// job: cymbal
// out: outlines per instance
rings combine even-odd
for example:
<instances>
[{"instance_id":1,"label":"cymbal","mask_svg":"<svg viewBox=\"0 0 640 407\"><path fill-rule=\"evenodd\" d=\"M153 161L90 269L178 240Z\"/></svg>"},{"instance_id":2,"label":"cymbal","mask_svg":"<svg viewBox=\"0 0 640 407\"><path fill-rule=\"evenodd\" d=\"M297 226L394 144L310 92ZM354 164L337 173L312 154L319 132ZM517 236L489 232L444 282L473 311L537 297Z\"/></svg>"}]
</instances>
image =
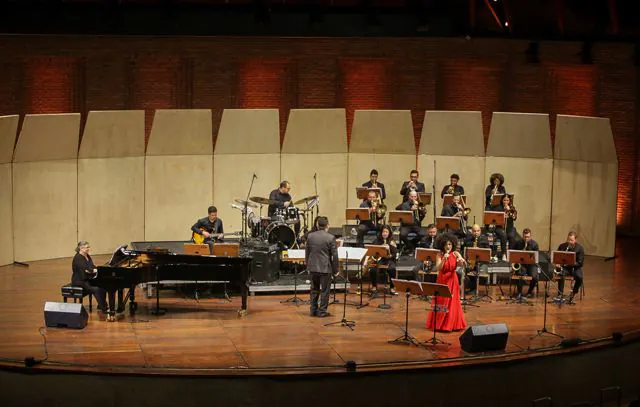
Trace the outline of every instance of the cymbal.
<instances>
[{"instance_id":1,"label":"cymbal","mask_svg":"<svg viewBox=\"0 0 640 407\"><path fill-rule=\"evenodd\" d=\"M313 195L301 199L293 203L296 205L306 203L319 197L317 196L319 195Z\"/></svg>"},{"instance_id":2,"label":"cymbal","mask_svg":"<svg viewBox=\"0 0 640 407\"><path fill-rule=\"evenodd\" d=\"M277 202L276 201L261 197L254 196L249 198L250 201L260 204L271 205L269 204L274 204Z\"/></svg>"},{"instance_id":3,"label":"cymbal","mask_svg":"<svg viewBox=\"0 0 640 407\"><path fill-rule=\"evenodd\" d=\"M239 204L243 206L246 204L247 207L256 208L259 206L252 202L239 199L235 199L234 201Z\"/></svg>"}]
</instances>

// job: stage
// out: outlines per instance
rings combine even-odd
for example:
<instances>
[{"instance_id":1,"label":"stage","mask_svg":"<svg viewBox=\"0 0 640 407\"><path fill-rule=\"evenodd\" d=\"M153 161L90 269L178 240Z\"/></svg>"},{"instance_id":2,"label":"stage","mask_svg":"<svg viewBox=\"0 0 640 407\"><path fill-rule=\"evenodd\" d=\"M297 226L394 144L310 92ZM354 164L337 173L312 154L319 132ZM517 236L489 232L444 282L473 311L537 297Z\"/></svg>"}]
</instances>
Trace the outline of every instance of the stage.
<instances>
[{"instance_id":1,"label":"stage","mask_svg":"<svg viewBox=\"0 0 640 407\"><path fill-rule=\"evenodd\" d=\"M349 305L346 309L346 318L356 322L354 331L339 325L325 326L328 322L341 321L342 304L330 305L331 317L311 318L307 304L298 306L280 303L291 296L258 294L250 297L247 316L239 318L240 297L233 296L231 302L212 298L196 300L162 290L161 305L169 310L163 317L150 315L156 300L146 298L138 287L140 308L135 317L126 314L116 322L109 323L94 309L84 330L43 328L43 305L45 301L61 301L60 287L70 279L70 258L31 262L28 267L13 265L0 268L0 328L4 333L0 338L0 356L7 367L21 365L25 357L45 358L44 337L49 358L36 368L105 372L223 375L315 373L344 372L347 361L354 361L358 371L391 369L395 370L471 364L528 358L568 351L560 346L561 339L551 335L534 336L543 325L543 282L537 298L531 299L534 305L508 304L504 301L478 302L479 307L467 307L465 315L468 325L506 323L510 329L506 351L487 354L466 354L457 342L461 332L436 335L451 344L426 347L395 345L387 342L403 335L405 312L405 298L402 294L386 300L392 305L390 310L379 309L382 298L369 300L369 305L360 309ZM634 241L621 241L618 248L619 258L612 262L588 256L585 266L585 297L574 305L548 305L547 329L568 339L579 338L596 346L599 339L609 340L615 331L630 339L640 328L640 304L637 289L640 279L633 266L639 257L633 250ZM433 334L425 329L428 302L412 298L410 302L409 333L421 341L427 341ZM498 287L492 285L490 293L495 299L500 292ZM96 264L102 264L108 256L95 256ZM348 300L358 302L359 296L350 293ZM307 299L308 293L302 293L300 298Z\"/></svg>"}]
</instances>

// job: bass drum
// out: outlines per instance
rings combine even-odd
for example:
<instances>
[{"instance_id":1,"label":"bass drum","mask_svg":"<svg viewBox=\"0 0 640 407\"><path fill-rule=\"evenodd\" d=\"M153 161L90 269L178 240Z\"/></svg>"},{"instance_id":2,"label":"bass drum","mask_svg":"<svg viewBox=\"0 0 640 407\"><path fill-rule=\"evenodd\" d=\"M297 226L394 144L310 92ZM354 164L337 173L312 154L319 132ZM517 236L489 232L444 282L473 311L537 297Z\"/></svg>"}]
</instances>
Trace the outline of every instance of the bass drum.
<instances>
[{"instance_id":1,"label":"bass drum","mask_svg":"<svg viewBox=\"0 0 640 407\"><path fill-rule=\"evenodd\" d=\"M266 233L268 242L272 244L279 244L285 248L292 248L296 241L296 236L294 231L287 224L276 222L269 225L266 229Z\"/></svg>"}]
</instances>

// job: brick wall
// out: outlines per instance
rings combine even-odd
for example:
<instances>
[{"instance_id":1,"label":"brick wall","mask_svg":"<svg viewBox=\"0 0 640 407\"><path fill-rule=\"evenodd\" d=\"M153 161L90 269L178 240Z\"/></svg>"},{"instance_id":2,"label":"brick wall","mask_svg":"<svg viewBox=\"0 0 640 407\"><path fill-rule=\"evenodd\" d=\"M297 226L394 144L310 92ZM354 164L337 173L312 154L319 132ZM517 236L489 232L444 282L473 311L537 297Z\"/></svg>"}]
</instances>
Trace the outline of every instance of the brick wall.
<instances>
[{"instance_id":1,"label":"brick wall","mask_svg":"<svg viewBox=\"0 0 640 407\"><path fill-rule=\"evenodd\" d=\"M550 113L553 133L556 113L610 117L620 164L619 179L618 222L620 231L640 234L640 162L638 158L640 143L640 68L633 66L633 46L626 44L596 44L593 49L594 65L580 64L581 44L568 42L541 43L539 49L540 64L528 64L523 54L529 42L494 39L372 38L196 38L38 37L0 36L0 114L49 113L112 109L146 109L146 133L150 133L153 111L160 108L213 108L214 142L223 108L252 107L280 109L281 132L283 136L289 109L346 107L349 135L355 109L411 109L417 147L426 109L477 110L482 112L484 133L487 137L493 111Z\"/></svg>"}]
</instances>

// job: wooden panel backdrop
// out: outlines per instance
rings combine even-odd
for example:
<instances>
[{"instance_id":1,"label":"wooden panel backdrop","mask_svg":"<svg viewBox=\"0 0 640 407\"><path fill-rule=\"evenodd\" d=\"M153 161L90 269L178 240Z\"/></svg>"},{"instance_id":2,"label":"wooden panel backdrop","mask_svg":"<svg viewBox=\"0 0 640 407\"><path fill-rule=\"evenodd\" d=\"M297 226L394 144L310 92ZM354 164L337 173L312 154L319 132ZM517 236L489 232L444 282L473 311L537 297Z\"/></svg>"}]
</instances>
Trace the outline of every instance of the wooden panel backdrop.
<instances>
[{"instance_id":1,"label":"wooden panel backdrop","mask_svg":"<svg viewBox=\"0 0 640 407\"><path fill-rule=\"evenodd\" d=\"M12 173L11 164L18 124L19 120L19 116L15 115L0 117L0 225L4 225L0 229L0 266L12 263L14 259L12 216L13 209L12 208Z\"/></svg>"},{"instance_id":2,"label":"wooden panel backdrop","mask_svg":"<svg viewBox=\"0 0 640 407\"><path fill-rule=\"evenodd\" d=\"M449 184L451 173L457 173L460 177L460 183L465 189L466 201L472 212L469 217L469 223L482 222L482 216L484 205L484 170L485 162L481 112L435 111L426 111L419 149L418 162L420 173L420 180L425 183L427 191L431 191L434 180L434 160L436 175L436 216L440 216L442 208L442 200L439 195L443 187ZM422 225L433 222L433 211L431 206Z\"/></svg>"},{"instance_id":3,"label":"wooden panel backdrop","mask_svg":"<svg viewBox=\"0 0 640 407\"><path fill-rule=\"evenodd\" d=\"M78 167L78 235L80 240L89 240L94 253L109 253L120 245L144 239L144 114L143 110L135 111L89 111L79 152Z\"/></svg>"},{"instance_id":4,"label":"wooden panel backdrop","mask_svg":"<svg viewBox=\"0 0 640 407\"><path fill-rule=\"evenodd\" d=\"M329 217L330 225L339 226L344 222L344 214L347 201L347 149L346 118L344 109L293 109L290 113L282 149L281 162L281 178L288 180L292 183L292 194L294 201L315 194L314 183L314 174L317 174L317 185L320 198L320 214Z\"/></svg>"},{"instance_id":5,"label":"wooden panel backdrop","mask_svg":"<svg viewBox=\"0 0 640 407\"><path fill-rule=\"evenodd\" d=\"M514 203L519 214L515 225L520 234L523 228L528 227L532 230L533 237L539 244L541 250L548 250L551 228L552 173L553 169L552 150L548 114L498 113L493 114L487 151L485 170L485 180L489 180L491 173L499 172L505 176L506 193L515 194Z\"/></svg>"},{"instance_id":6,"label":"wooden panel backdrop","mask_svg":"<svg viewBox=\"0 0 640 407\"><path fill-rule=\"evenodd\" d=\"M361 110L355 112L349 152L348 201L348 207L356 207L362 202L357 199L355 189L369 180L369 173L374 167L379 173L379 181L384 184L387 195L385 203L390 211L402 202L402 198L399 192L403 182L409 178L409 172L416 167L416 154L411 115L411 111L389 111Z\"/></svg>"},{"instance_id":7,"label":"wooden panel backdrop","mask_svg":"<svg viewBox=\"0 0 640 407\"><path fill-rule=\"evenodd\" d=\"M146 154L145 167L145 239L153 241L162 240L188 240L191 235L190 228L198 218L207 216L207 208L213 203L213 168L212 117L211 110L156 110Z\"/></svg>"},{"instance_id":8,"label":"wooden panel backdrop","mask_svg":"<svg viewBox=\"0 0 640 407\"><path fill-rule=\"evenodd\" d=\"M251 191L251 196L268 197L271 190L278 187L280 180L280 152L279 113L277 109L224 109L214 153L214 199L221 217L224 221L225 231L240 231L242 227L241 220L241 211L230 208L235 199L246 199L253 175L257 175ZM267 207L263 206L262 215L267 216ZM253 213L260 214L260 209L256 209Z\"/></svg>"},{"instance_id":9,"label":"wooden panel backdrop","mask_svg":"<svg viewBox=\"0 0 640 407\"><path fill-rule=\"evenodd\" d=\"M26 115L15 151L13 166L13 179L14 187L13 204L14 252L16 261L29 261L72 256L77 242L77 157L80 122L80 114L55 114L53 115Z\"/></svg>"},{"instance_id":10,"label":"wooden panel backdrop","mask_svg":"<svg viewBox=\"0 0 640 407\"><path fill-rule=\"evenodd\" d=\"M556 122L556 134L553 176L552 224L551 246L555 248L560 243L565 241L568 230L575 230L579 235L579 242L584 246L586 254L601 256L614 256L615 249L617 178L617 157L609 119L559 115Z\"/></svg>"}]
</instances>

